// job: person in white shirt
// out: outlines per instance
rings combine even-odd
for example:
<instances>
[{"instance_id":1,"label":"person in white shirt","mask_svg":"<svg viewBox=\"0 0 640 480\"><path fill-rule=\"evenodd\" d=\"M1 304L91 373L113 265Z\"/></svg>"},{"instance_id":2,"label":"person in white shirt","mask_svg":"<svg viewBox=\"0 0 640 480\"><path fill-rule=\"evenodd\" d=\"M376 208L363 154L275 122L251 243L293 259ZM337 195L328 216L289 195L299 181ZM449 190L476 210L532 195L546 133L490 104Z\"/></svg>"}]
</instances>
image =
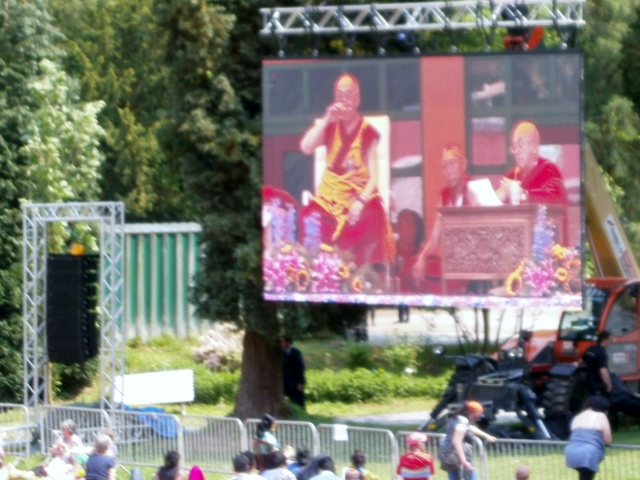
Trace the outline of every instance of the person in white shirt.
<instances>
[{"instance_id":1,"label":"person in white shirt","mask_svg":"<svg viewBox=\"0 0 640 480\"><path fill-rule=\"evenodd\" d=\"M296 480L295 475L287 468L286 459L282 451L275 451L269 454L269 464L273 467L260 473L260 476L268 480Z\"/></svg>"},{"instance_id":2,"label":"person in white shirt","mask_svg":"<svg viewBox=\"0 0 640 480\"><path fill-rule=\"evenodd\" d=\"M239 454L234 457L233 461L234 475L228 479L231 480L264 480L260 475L251 472L252 467L251 460L247 456L243 454Z\"/></svg>"}]
</instances>

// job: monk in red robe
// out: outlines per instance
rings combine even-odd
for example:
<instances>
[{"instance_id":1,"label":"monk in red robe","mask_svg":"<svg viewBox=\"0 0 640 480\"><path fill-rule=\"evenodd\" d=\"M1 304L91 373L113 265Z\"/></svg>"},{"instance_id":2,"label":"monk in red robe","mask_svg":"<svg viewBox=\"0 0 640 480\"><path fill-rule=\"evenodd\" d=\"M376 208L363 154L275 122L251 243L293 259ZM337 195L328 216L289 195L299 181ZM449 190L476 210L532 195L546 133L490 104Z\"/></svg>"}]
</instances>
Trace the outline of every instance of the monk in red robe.
<instances>
[{"instance_id":1,"label":"monk in red robe","mask_svg":"<svg viewBox=\"0 0 640 480\"><path fill-rule=\"evenodd\" d=\"M515 161L515 166L505 173L500 186L495 192L503 203L516 204L523 203L568 205L568 199L561 172L557 166L549 160L539 157L540 135L534 124L528 121L521 121L512 129L510 151Z\"/></svg>"},{"instance_id":2,"label":"monk in red robe","mask_svg":"<svg viewBox=\"0 0 640 480\"><path fill-rule=\"evenodd\" d=\"M306 131L300 142L300 149L304 154L312 155L317 147L324 145L327 149L327 165L317 192L312 201L299 212L299 230L301 243L305 243L306 218L313 214L320 219L320 234L322 242L335 246L341 250L353 252L355 264L375 263L392 263L395 255L395 249L391 229L378 188L378 165L376 149L380 138L379 132L361 116L358 110L360 99L359 83L355 77L349 74L343 74L336 81L334 87L334 102L328 106L323 116Z\"/></svg>"},{"instance_id":3,"label":"monk in red robe","mask_svg":"<svg viewBox=\"0 0 640 480\"><path fill-rule=\"evenodd\" d=\"M468 182L472 179L467 172L467 160L461 148L455 144L449 144L443 148L441 163L444 178L447 186L442 189L439 207L456 207L477 205L477 201L468 187ZM413 273L416 289L421 291L425 290L431 293L437 294L441 293L441 256L442 218L440 213L438 213L430 236L418 255L417 259L413 268ZM460 293L466 289L468 282L464 281L449 281L447 287L448 293Z\"/></svg>"}]
</instances>

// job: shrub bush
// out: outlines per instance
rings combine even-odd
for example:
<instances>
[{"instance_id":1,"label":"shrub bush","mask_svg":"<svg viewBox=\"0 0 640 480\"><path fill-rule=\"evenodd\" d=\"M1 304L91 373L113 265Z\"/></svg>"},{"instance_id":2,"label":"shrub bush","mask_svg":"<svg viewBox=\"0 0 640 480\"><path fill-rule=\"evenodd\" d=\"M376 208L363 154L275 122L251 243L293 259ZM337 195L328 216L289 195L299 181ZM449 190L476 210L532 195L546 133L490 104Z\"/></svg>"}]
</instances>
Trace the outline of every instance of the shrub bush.
<instances>
[{"instance_id":1,"label":"shrub bush","mask_svg":"<svg viewBox=\"0 0 640 480\"><path fill-rule=\"evenodd\" d=\"M212 373L203 369L194 374L195 402L211 404L226 403L231 403L235 402L237 392L240 378L240 372L226 372Z\"/></svg>"},{"instance_id":2,"label":"shrub bush","mask_svg":"<svg viewBox=\"0 0 640 480\"><path fill-rule=\"evenodd\" d=\"M99 355L82 364L63 365L54 363L52 371L52 389L55 397L61 399L69 399L74 397L79 394L82 389L90 385L99 372Z\"/></svg>"},{"instance_id":3,"label":"shrub bush","mask_svg":"<svg viewBox=\"0 0 640 480\"><path fill-rule=\"evenodd\" d=\"M307 375L307 399L312 402L341 402L346 403L369 402L383 402L395 398L423 397L434 398L439 398L444 391L447 381L447 376L424 378L397 375L383 370L368 370L360 368L352 371L335 371L326 369L317 371L309 371Z\"/></svg>"},{"instance_id":4,"label":"shrub bush","mask_svg":"<svg viewBox=\"0 0 640 480\"><path fill-rule=\"evenodd\" d=\"M373 367L373 358L374 350L368 343L351 343L347 349L347 367L353 370L360 368L368 369Z\"/></svg>"},{"instance_id":5,"label":"shrub bush","mask_svg":"<svg viewBox=\"0 0 640 480\"><path fill-rule=\"evenodd\" d=\"M401 372L408 368L416 370L418 363L417 359L418 357L419 347L406 345L398 345L383 349L380 356L380 361L383 367L394 371Z\"/></svg>"},{"instance_id":6,"label":"shrub bush","mask_svg":"<svg viewBox=\"0 0 640 480\"><path fill-rule=\"evenodd\" d=\"M235 325L226 323L215 323L213 327L203 335L199 337L200 346L192 349L195 360L201 362L214 372L232 372L237 370L241 367L242 361L242 346L243 332L238 330Z\"/></svg>"}]
</instances>

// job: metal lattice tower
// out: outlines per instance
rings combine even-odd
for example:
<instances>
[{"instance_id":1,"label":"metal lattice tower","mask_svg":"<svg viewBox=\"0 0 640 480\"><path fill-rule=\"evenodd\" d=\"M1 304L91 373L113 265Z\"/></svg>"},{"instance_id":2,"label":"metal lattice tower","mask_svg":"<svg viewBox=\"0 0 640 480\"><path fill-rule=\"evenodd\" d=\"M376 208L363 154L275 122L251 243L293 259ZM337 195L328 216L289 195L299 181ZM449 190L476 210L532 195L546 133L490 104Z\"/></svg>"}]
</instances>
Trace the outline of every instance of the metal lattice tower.
<instances>
[{"instance_id":1,"label":"metal lattice tower","mask_svg":"<svg viewBox=\"0 0 640 480\"><path fill-rule=\"evenodd\" d=\"M117 386L116 377L124 375L125 341L123 334L124 301L124 204L120 202L92 202L85 203L25 204L23 208L23 327L24 405L37 411L40 405L49 403L49 380L47 370L46 297L47 233L48 225L55 222L94 222L100 225L100 291L98 316L100 324L100 384L101 408L114 406L115 390Z\"/></svg>"},{"instance_id":2,"label":"metal lattice tower","mask_svg":"<svg viewBox=\"0 0 640 480\"><path fill-rule=\"evenodd\" d=\"M562 28L580 27L584 25L583 10L586 0L453 0L447 1L331 6L280 7L259 9L262 16L261 35L274 35L278 37L307 34L316 35L404 32L424 30L453 30L479 28L549 27Z\"/></svg>"}]
</instances>

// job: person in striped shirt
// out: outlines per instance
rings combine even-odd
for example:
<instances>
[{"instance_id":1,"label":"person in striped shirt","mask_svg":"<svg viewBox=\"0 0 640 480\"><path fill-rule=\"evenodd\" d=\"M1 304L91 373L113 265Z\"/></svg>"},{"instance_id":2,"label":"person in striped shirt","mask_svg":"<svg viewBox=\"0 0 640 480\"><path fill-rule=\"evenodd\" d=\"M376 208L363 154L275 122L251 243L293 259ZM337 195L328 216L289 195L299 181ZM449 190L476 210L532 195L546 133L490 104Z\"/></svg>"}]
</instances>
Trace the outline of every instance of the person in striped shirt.
<instances>
[{"instance_id":1,"label":"person in striped shirt","mask_svg":"<svg viewBox=\"0 0 640 480\"><path fill-rule=\"evenodd\" d=\"M435 464L432 456L425 451L427 436L419 432L412 432L407 439L407 445L410 451L401 457L397 469L397 474L401 476L404 480L425 480L430 478L436 473L435 468Z\"/></svg>"}]
</instances>

